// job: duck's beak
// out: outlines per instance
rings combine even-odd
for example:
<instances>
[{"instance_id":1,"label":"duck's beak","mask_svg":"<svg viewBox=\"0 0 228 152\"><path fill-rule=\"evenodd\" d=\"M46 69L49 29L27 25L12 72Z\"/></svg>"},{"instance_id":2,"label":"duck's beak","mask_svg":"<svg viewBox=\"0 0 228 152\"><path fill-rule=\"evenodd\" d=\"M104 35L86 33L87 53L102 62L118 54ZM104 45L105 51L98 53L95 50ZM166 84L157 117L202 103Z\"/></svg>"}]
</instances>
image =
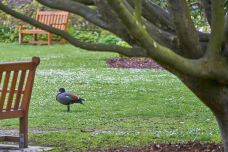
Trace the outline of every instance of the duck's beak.
<instances>
[{"instance_id":1,"label":"duck's beak","mask_svg":"<svg viewBox=\"0 0 228 152\"><path fill-rule=\"evenodd\" d=\"M83 104L84 104L83 101L86 101L84 99L80 98L79 97L78 103Z\"/></svg>"}]
</instances>

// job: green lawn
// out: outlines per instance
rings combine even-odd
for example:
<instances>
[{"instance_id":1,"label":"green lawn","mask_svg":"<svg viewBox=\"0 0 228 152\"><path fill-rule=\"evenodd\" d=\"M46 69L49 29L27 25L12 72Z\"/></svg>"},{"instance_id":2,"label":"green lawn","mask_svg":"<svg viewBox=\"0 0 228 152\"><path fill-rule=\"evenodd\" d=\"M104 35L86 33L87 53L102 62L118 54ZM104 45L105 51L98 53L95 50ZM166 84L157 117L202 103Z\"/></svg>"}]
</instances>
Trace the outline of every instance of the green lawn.
<instances>
[{"instance_id":1,"label":"green lawn","mask_svg":"<svg viewBox=\"0 0 228 152\"><path fill-rule=\"evenodd\" d=\"M30 130L29 137L30 145L35 145L57 147L52 151L76 151L92 149L101 149L136 145L145 145L152 142L169 143L192 141L221 142L220 135L214 118L212 114L176 77L165 71L160 71L144 69L118 69L108 68L106 64L106 59L119 56L117 54L109 53L96 53L82 50L69 45L33 46L26 45L22 46L15 44L1 44L0 51L1 61L30 60L32 56L41 56L41 63L38 69L30 107L29 118L29 126ZM66 107L56 102L55 97L59 87L64 87L65 89L78 94L82 97L86 99L85 105L72 105L70 114L66 112ZM11 120L0 120L0 128L18 128L18 122L15 118Z\"/></svg>"}]
</instances>

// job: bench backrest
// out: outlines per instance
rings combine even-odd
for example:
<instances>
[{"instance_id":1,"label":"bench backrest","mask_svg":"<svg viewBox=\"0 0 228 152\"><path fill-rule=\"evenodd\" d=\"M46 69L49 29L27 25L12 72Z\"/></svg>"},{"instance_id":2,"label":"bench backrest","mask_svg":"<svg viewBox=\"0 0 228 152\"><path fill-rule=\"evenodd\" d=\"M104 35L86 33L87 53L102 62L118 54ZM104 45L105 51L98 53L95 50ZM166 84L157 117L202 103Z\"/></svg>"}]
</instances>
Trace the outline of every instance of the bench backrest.
<instances>
[{"instance_id":1,"label":"bench backrest","mask_svg":"<svg viewBox=\"0 0 228 152\"><path fill-rule=\"evenodd\" d=\"M32 90L35 74L36 68L40 61L41 60L37 57L33 57L31 62L22 62L2 63L0 65L0 89L1 87L0 94L1 92L0 101L0 114L1 112L14 111L22 110L25 114L28 110L28 108L31 96Z\"/></svg>"},{"instance_id":2,"label":"bench backrest","mask_svg":"<svg viewBox=\"0 0 228 152\"><path fill-rule=\"evenodd\" d=\"M58 29L66 31L68 22L69 12L63 11L38 11L36 16L36 20L47 25L54 27Z\"/></svg>"}]
</instances>

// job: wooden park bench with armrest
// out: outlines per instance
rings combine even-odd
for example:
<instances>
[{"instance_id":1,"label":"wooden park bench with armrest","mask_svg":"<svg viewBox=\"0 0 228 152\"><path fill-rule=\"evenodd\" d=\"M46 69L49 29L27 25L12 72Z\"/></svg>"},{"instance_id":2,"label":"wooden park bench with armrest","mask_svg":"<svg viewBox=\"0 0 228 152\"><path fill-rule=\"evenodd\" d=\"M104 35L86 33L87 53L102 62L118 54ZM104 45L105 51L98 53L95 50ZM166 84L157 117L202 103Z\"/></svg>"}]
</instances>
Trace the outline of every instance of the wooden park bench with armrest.
<instances>
[{"instance_id":1,"label":"wooden park bench with armrest","mask_svg":"<svg viewBox=\"0 0 228 152\"><path fill-rule=\"evenodd\" d=\"M49 26L56 28L60 30L66 31L67 29L68 22L69 12L61 11L38 11L36 15L36 21L38 21ZM26 30L25 25L21 24L20 26L19 24L19 44L23 44L24 42L24 35L27 34L33 35L33 41L28 42L31 44L47 44L49 45L53 43L62 43L62 44L66 42L63 38L59 41L53 41L52 38L52 33L46 31L35 27L31 29L27 29ZM48 39L47 41L38 41L37 39L37 35L39 34L43 34L47 35Z\"/></svg>"},{"instance_id":2,"label":"wooden park bench with armrest","mask_svg":"<svg viewBox=\"0 0 228 152\"><path fill-rule=\"evenodd\" d=\"M1 91L0 102L0 119L4 119L19 118L19 136L0 136L0 141L19 142L19 147L22 148L26 148L28 145L28 113L30 100L32 92L33 82L34 84L35 72L37 67L40 61L39 57L33 57L31 62L19 62L1 63L0 66L0 84L1 88L0 93Z\"/></svg>"}]
</instances>

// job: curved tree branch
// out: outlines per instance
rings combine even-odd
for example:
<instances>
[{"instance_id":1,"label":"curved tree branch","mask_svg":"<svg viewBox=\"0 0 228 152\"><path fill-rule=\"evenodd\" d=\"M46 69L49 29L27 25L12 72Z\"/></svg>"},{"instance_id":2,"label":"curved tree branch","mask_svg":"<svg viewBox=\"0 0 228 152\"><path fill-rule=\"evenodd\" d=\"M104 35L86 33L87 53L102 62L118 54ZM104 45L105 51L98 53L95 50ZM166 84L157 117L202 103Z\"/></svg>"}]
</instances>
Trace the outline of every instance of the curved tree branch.
<instances>
[{"instance_id":1,"label":"curved tree branch","mask_svg":"<svg viewBox=\"0 0 228 152\"><path fill-rule=\"evenodd\" d=\"M72 12L73 13L79 15L83 17L87 20L100 27L110 31L115 34L116 34L129 43L129 44L134 45L139 45L136 42L131 39L125 27L119 21L115 19L117 17L110 10L109 6L105 4L108 2L96 0L97 8L99 12L94 10L83 4L78 3L71 0L62 1L60 0L36 0L40 3L47 6L52 8L59 9ZM148 23L147 27L152 35L156 38L157 41L163 44L167 44L166 46L170 48L177 48L175 35L174 35L162 30L155 26ZM100 18L101 15L104 18ZM105 16L109 16L106 19ZM110 16L114 16L111 19ZM99 9L102 8L102 10Z\"/></svg>"},{"instance_id":2,"label":"curved tree branch","mask_svg":"<svg viewBox=\"0 0 228 152\"><path fill-rule=\"evenodd\" d=\"M218 0L216 1L212 1L212 17L211 30L211 34L210 41L207 54L210 57L212 57L217 59L221 54L221 50L224 38L224 26L225 22L224 15L225 15L224 6L225 1L223 0Z\"/></svg>"},{"instance_id":3,"label":"curved tree branch","mask_svg":"<svg viewBox=\"0 0 228 152\"><path fill-rule=\"evenodd\" d=\"M174 25L172 20L171 19L171 15L167 10L162 8L150 1L146 0L142 0L143 8L142 15L149 23L147 27L147 28L151 35L153 35L158 42L166 42L162 44L167 44L164 46L166 46L172 49L175 49L178 54L181 54L180 49L177 48L176 35L175 31L174 30ZM206 52L207 44L209 41L209 33L205 33L198 31L197 31L202 51L201 54L205 54L203 53ZM132 6L134 6L134 4L132 0L128 0L127 2ZM161 35L158 38L157 33ZM162 41L160 40L161 38L162 40Z\"/></svg>"},{"instance_id":4,"label":"curved tree branch","mask_svg":"<svg viewBox=\"0 0 228 152\"><path fill-rule=\"evenodd\" d=\"M167 69L171 71L173 70L181 74L182 74L199 78L204 79L208 79L215 80L219 82L224 84L228 84L228 77L227 64L223 62L219 63L219 69L217 68L218 64L212 64L214 63L209 61L207 57L203 57L199 59L188 59L181 56L175 53L171 50L157 43L147 32L142 25L135 21L134 17L132 15L127 9L121 0L117 0L113 1L112 0L108 0L109 3L118 15L123 22L128 27L135 39L136 39L141 42L142 47L148 52L149 56L155 60L162 65L168 65Z\"/></svg>"},{"instance_id":5,"label":"curved tree branch","mask_svg":"<svg viewBox=\"0 0 228 152\"><path fill-rule=\"evenodd\" d=\"M135 17L138 22L141 22L142 8L142 0L134 0L135 2L135 10L134 11Z\"/></svg>"},{"instance_id":6,"label":"curved tree branch","mask_svg":"<svg viewBox=\"0 0 228 152\"><path fill-rule=\"evenodd\" d=\"M175 52L179 54L181 52L178 50L177 43L177 36L173 33L166 30L162 30L164 29L160 27L163 25L157 25L156 27L157 22L151 22L144 18L144 16L143 16L140 21L139 23L142 23L145 27L147 31L154 39L154 40L167 47L173 49L175 49ZM133 14L135 13L133 8L132 7L132 6L135 7L135 4L130 1L127 2L126 1L122 4L125 4L125 7ZM129 4L128 2L129 2L131 3ZM136 19L137 21L137 18Z\"/></svg>"},{"instance_id":7,"label":"curved tree branch","mask_svg":"<svg viewBox=\"0 0 228 152\"><path fill-rule=\"evenodd\" d=\"M72 0L74 1L82 4L89 5L94 5L94 3L95 5L94 0Z\"/></svg>"},{"instance_id":8,"label":"curved tree branch","mask_svg":"<svg viewBox=\"0 0 228 152\"><path fill-rule=\"evenodd\" d=\"M227 42L228 40L228 13L226 13L225 17L224 30L224 41Z\"/></svg>"},{"instance_id":9,"label":"curved tree branch","mask_svg":"<svg viewBox=\"0 0 228 152\"><path fill-rule=\"evenodd\" d=\"M211 25L211 21L212 17L211 12L211 0L201 0L204 10L207 20L209 24L210 25Z\"/></svg>"},{"instance_id":10,"label":"curved tree branch","mask_svg":"<svg viewBox=\"0 0 228 152\"><path fill-rule=\"evenodd\" d=\"M142 8L143 6L142 16L147 20L157 26L162 28L164 30L170 32L174 32L173 28L174 26L171 20L171 17L167 10L162 9L162 8L150 1L146 0L142 0ZM134 6L134 4L132 0L128 0L128 3L132 6Z\"/></svg>"},{"instance_id":11,"label":"curved tree branch","mask_svg":"<svg viewBox=\"0 0 228 152\"><path fill-rule=\"evenodd\" d=\"M129 33L130 36L130 34L126 26L122 24L122 22L118 19L117 15L113 12L111 7L107 4L107 1L101 0L96 0L96 4L99 11L104 20L110 24L111 26L112 24L112 29L110 29L110 31L118 35L120 35L123 33ZM177 48L176 41L176 36L171 33L170 33L159 28L153 24L147 21L142 19L142 22L144 22L150 34L159 42L165 45L170 48ZM133 45L140 45L136 42L131 40L133 39L131 38L124 38L122 37L124 40ZM124 1L125 6L130 10L132 14L134 13L134 9L130 6L134 6L133 4L131 5ZM132 0L130 1L133 2Z\"/></svg>"},{"instance_id":12,"label":"curved tree branch","mask_svg":"<svg viewBox=\"0 0 228 152\"><path fill-rule=\"evenodd\" d=\"M109 7L104 0L100 1L96 0L96 2L98 6L98 11L100 7L103 10L100 10L101 15L96 11L83 4L78 3L71 0L61 1L63 0L36 0L40 3L47 6L52 8L59 9L72 12L73 13L79 15L83 17L94 24L100 27L108 30L118 35L123 39L129 43L134 45L137 43L131 39L129 35L126 34L127 32L124 26L117 20L115 20L116 16L111 12ZM166 46L170 48L177 48L176 46L176 42L175 35L169 33L158 28L153 25L149 24L147 27L152 35L156 38L157 41L163 44L167 44ZM104 18L107 14L108 18ZM103 17L103 19L98 17L101 16ZM114 16L111 19L110 16Z\"/></svg>"},{"instance_id":13,"label":"curved tree branch","mask_svg":"<svg viewBox=\"0 0 228 152\"><path fill-rule=\"evenodd\" d=\"M204 76L202 77L208 76L206 73L202 72L201 68L203 60L193 60L184 58L181 56L175 53L171 50L161 45L154 40L154 38L149 35L143 26L136 21L132 15L132 13L130 13L122 2L121 0L117 0L113 1L112 0L108 0L109 3L115 11L119 16L124 24L128 27L133 36L142 43L141 45L146 49L151 58L155 59L155 60L163 65L168 65L172 68L180 72L191 75Z\"/></svg>"},{"instance_id":14,"label":"curved tree branch","mask_svg":"<svg viewBox=\"0 0 228 152\"><path fill-rule=\"evenodd\" d=\"M96 4L98 14L101 16L102 20L103 20L109 24L110 28L105 29L117 35L121 38L129 43L129 44L134 45L138 45L136 41L133 39L131 37L127 29L118 19L116 15L112 10L108 4L107 5L107 1L101 0L94 0Z\"/></svg>"},{"instance_id":15,"label":"curved tree branch","mask_svg":"<svg viewBox=\"0 0 228 152\"><path fill-rule=\"evenodd\" d=\"M183 52L181 53L186 57L193 58L197 58L202 57L204 52L201 49L199 41L199 37L192 20L190 15L188 5L186 1L184 0L168 0L170 11L171 11L174 22L177 35L179 40L180 48L181 48Z\"/></svg>"},{"instance_id":16,"label":"curved tree branch","mask_svg":"<svg viewBox=\"0 0 228 152\"><path fill-rule=\"evenodd\" d=\"M175 53L176 51L179 55L180 54L180 50L178 49L177 36L173 34L158 28L158 27L151 23L146 21L143 22L146 27L146 29L148 32L154 39L155 40L161 44L171 49L175 49Z\"/></svg>"},{"instance_id":17,"label":"curved tree branch","mask_svg":"<svg viewBox=\"0 0 228 152\"><path fill-rule=\"evenodd\" d=\"M146 56L146 55L143 49L135 48L127 48L115 45L94 44L83 42L81 42L77 39L73 37L69 34L63 31L49 26L41 23L31 18L19 13L0 3L0 9L5 12L9 14L30 24L42 29L58 35L62 37L68 41L68 42L77 47L78 47L89 50L98 51L108 51L113 52L120 53L127 56Z\"/></svg>"}]
</instances>

